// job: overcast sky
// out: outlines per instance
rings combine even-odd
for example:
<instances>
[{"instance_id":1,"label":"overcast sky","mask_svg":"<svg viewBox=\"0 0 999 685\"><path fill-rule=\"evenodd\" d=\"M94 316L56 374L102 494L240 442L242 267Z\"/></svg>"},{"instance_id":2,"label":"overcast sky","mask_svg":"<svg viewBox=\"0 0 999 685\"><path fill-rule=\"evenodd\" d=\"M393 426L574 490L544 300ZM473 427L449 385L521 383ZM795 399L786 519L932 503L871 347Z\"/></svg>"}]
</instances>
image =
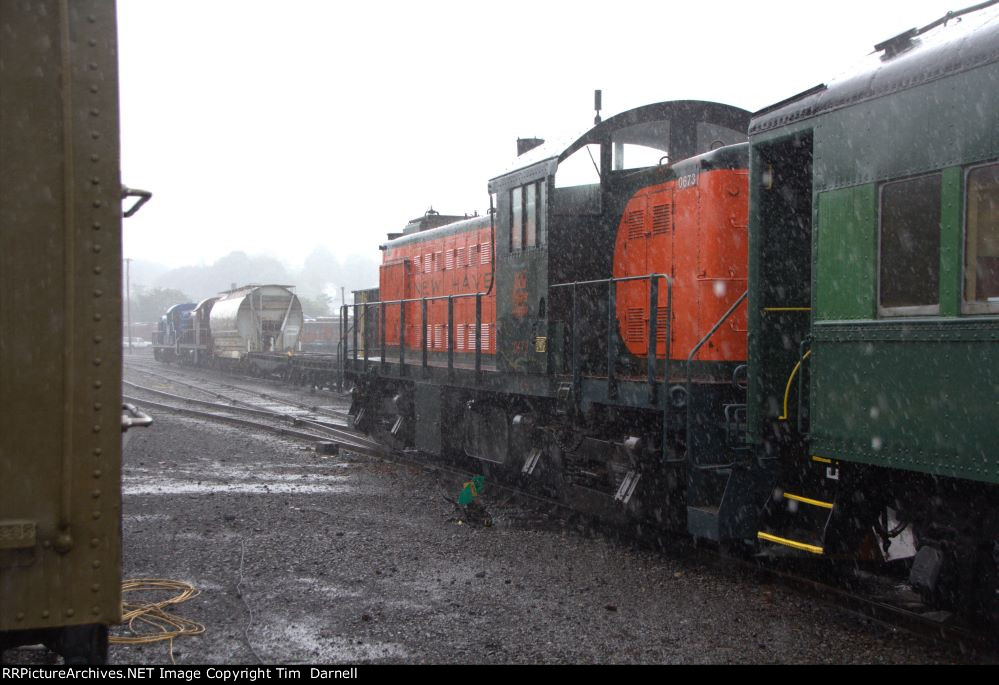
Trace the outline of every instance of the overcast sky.
<instances>
[{"instance_id":1,"label":"overcast sky","mask_svg":"<svg viewBox=\"0 0 999 685\"><path fill-rule=\"evenodd\" d=\"M377 244L432 206L444 213L482 212L488 207L487 180L511 164L517 136L562 139L591 125L593 89L603 89L604 117L645 104L674 99L716 100L755 111L831 78L870 51L875 43L972 3L968 0L715 1L682 3L669 0L450 2L441 1L344 3L327 0L118 0L123 183L153 191L154 199L125 224L124 256L176 265L208 263L236 249L275 256L295 268L318 245L343 258L356 253L377 256Z\"/></svg>"}]
</instances>

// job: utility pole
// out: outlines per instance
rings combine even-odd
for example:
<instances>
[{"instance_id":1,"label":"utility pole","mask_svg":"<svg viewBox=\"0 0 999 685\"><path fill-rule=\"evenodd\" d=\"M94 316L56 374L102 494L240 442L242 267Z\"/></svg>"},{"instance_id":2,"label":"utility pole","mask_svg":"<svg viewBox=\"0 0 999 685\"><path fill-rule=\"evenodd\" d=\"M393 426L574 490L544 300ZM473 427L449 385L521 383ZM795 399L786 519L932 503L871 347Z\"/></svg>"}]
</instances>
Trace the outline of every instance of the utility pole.
<instances>
[{"instance_id":1,"label":"utility pole","mask_svg":"<svg viewBox=\"0 0 999 685\"><path fill-rule=\"evenodd\" d=\"M128 345L129 354L132 354L132 332L131 325L130 302L130 266L131 258L125 258L124 260L126 264L126 303L127 323Z\"/></svg>"}]
</instances>

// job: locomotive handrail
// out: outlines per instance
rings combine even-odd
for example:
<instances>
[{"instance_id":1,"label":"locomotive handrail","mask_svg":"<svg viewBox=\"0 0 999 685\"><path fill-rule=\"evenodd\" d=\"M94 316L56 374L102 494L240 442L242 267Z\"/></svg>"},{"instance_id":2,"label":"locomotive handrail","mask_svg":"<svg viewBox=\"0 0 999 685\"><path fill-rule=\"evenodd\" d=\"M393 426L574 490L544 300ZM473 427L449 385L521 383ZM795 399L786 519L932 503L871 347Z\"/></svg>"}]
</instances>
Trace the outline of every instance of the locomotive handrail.
<instances>
[{"instance_id":1,"label":"locomotive handrail","mask_svg":"<svg viewBox=\"0 0 999 685\"><path fill-rule=\"evenodd\" d=\"M797 425L799 434L805 439L809 439L809 431L806 431L804 421L803 400L804 402L803 381L802 377L806 374L804 368L799 376L798 389L798 408ZM806 335L799 345L799 354L803 354L805 347L811 346L812 340L811 335ZM810 349L803 355L810 356L812 350Z\"/></svg>"},{"instance_id":2,"label":"locomotive handrail","mask_svg":"<svg viewBox=\"0 0 999 685\"><path fill-rule=\"evenodd\" d=\"M610 287L621 282L649 280L649 322L647 352L647 380L649 391L649 404L655 405L657 398L656 360L658 289L660 280L665 280L667 285L667 302L664 333L665 351L663 385L669 389L671 359L669 354L671 338L672 294L673 282L671 277L660 273L652 273L646 275L609 278L549 285L549 289L572 287L572 355L573 397L579 402L582 383L578 331L575 323L578 318L577 288L583 286L606 284L608 289L608 339L607 370L608 398L616 396L616 381L614 373L617 355L616 294L616 287ZM669 407L667 403L663 410L662 460L668 463L668 443Z\"/></svg>"},{"instance_id":3,"label":"locomotive handrail","mask_svg":"<svg viewBox=\"0 0 999 685\"><path fill-rule=\"evenodd\" d=\"M344 380L346 359L348 350L347 339L348 335L354 327L355 323L348 318L347 305L341 305L340 328L340 339L337 346L337 386L338 392L343 392L343 384Z\"/></svg>"},{"instance_id":4,"label":"locomotive handrail","mask_svg":"<svg viewBox=\"0 0 999 685\"><path fill-rule=\"evenodd\" d=\"M693 359L699 351L736 310L748 296L748 288L736 300L707 333L691 350L687 358L687 367L686 390L687 394L686 413L686 430L688 436L692 435L691 414L692 365ZM713 470L733 467L737 462L703 465L698 463L694 456L694 442L688 438L686 458L673 461L681 462L685 461L695 468L705 470Z\"/></svg>"},{"instance_id":5,"label":"locomotive handrail","mask_svg":"<svg viewBox=\"0 0 999 685\"><path fill-rule=\"evenodd\" d=\"M366 318L369 307L377 307L377 311L381 313L378 329L380 348L380 366L388 365L386 340L387 322L385 314L388 305L398 305L400 310L399 327L399 355L400 375L406 375L405 341L406 304L421 303L422 366L426 371L429 367L429 337L427 333L427 303L435 301L447 300L448 304L447 347L447 366L449 373L454 371L454 344L455 328L453 324L453 307L455 299L476 298L475 331L475 368L477 380L481 371L482 344L481 339L481 301L488 293L476 292L413 298L407 298L356 303L342 306L341 320L346 320L347 308L353 306L354 314L352 361L358 361L358 326L359 316ZM370 334L365 326L364 337L364 371L368 370ZM347 329L341 329L341 344L346 339ZM345 365L347 356L346 350L342 358Z\"/></svg>"},{"instance_id":6,"label":"locomotive handrail","mask_svg":"<svg viewBox=\"0 0 999 685\"><path fill-rule=\"evenodd\" d=\"M795 365L790 373L787 381L783 398L783 411L781 415L776 418L780 421L787 421L789 417L788 410L789 397L792 385L802 367L804 361L808 359L811 354L811 349L801 355L798 361Z\"/></svg>"},{"instance_id":7,"label":"locomotive handrail","mask_svg":"<svg viewBox=\"0 0 999 685\"><path fill-rule=\"evenodd\" d=\"M350 305L344 305L344 307L361 307L379 305L414 303L425 301L445 300L453 298L458 299L470 297L485 296L487 293L462 293L454 295L442 295L417 298L412 298L389 300L382 300L367 302L357 303Z\"/></svg>"}]
</instances>

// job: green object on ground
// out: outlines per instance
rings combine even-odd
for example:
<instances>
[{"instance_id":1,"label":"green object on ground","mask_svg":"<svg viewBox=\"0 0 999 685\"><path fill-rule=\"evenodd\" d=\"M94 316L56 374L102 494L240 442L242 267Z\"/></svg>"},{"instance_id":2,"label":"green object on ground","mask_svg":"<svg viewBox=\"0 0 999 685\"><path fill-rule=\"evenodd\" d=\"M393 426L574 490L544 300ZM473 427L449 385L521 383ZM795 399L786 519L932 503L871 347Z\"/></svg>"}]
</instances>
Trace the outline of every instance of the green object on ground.
<instances>
[{"instance_id":1,"label":"green object on ground","mask_svg":"<svg viewBox=\"0 0 999 685\"><path fill-rule=\"evenodd\" d=\"M461 492L458 498L458 504L462 506L466 506L473 502L483 490L484 484L484 477L480 475L476 475L469 481L465 483Z\"/></svg>"}]
</instances>

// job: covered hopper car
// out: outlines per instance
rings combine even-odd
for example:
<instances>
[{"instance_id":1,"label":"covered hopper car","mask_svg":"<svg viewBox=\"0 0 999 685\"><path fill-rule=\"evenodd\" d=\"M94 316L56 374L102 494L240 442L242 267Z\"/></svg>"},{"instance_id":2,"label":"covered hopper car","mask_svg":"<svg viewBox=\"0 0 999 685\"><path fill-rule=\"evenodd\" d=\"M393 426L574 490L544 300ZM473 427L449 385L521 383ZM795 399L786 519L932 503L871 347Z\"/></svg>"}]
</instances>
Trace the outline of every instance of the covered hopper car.
<instances>
[{"instance_id":1,"label":"covered hopper car","mask_svg":"<svg viewBox=\"0 0 999 685\"><path fill-rule=\"evenodd\" d=\"M161 361L179 361L197 364L203 363L223 366L254 365L268 370L275 366L282 355L296 351L304 322L301 304L289 286L273 285L250 285L228 291L195 304L173 305L164 316L163 334L154 338L154 356ZM169 323L175 318L182 320L180 327Z\"/></svg>"}]
</instances>

